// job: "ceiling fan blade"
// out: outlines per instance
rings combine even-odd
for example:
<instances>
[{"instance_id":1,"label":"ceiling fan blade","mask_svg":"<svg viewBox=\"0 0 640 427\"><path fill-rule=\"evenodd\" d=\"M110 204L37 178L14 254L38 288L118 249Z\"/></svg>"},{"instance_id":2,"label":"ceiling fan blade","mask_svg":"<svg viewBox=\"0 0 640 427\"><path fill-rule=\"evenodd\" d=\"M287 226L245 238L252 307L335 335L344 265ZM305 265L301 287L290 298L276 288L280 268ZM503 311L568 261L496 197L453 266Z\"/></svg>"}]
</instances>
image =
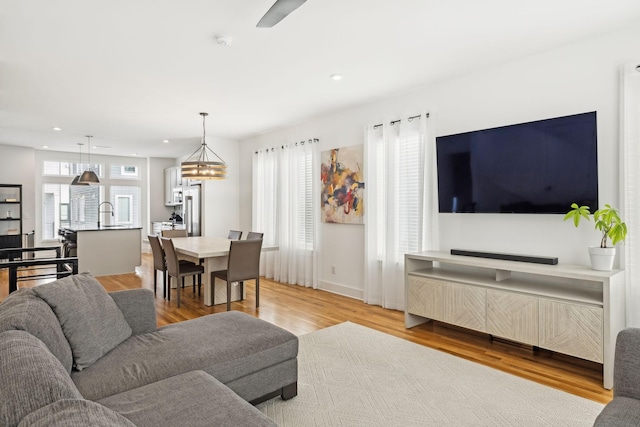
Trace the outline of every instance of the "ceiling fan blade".
<instances>
[{"instance_id":1,"label":"ceiling fan blade","mask_svg":"<svg viewBox=\"0 0 640 427\"><path fill-rule=\"evenodd\" d=\"M277 0L257 24L257 28L271 28L282 20L301 5L307 1L305 0Z\"/></svg>"}]
</instances>

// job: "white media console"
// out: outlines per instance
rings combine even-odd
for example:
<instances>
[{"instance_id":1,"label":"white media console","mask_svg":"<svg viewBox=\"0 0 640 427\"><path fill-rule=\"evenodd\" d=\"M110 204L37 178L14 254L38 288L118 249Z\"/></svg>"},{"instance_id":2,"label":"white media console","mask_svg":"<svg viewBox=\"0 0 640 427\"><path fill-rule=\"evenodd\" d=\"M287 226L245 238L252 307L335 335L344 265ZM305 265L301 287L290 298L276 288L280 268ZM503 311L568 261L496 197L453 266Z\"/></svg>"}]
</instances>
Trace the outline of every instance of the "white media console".
<instances>
[{"instance_id":1,"label":"white media console","mask_svg":"<svg viewBox=\"0 0 640 427\"><path fill-rule=\"evenodd\" d=\"M618 332L625 327L624 276L621 270L605 272L591 270L588 266L570 265L549 265L452 255L445 252L431 251L405 255L405 326L411 328L431 319L463 327L506 339L570 355L603 364L604 388L611 389L613 385L613 369L615 342Z\"/></svg>"}]
</instances>

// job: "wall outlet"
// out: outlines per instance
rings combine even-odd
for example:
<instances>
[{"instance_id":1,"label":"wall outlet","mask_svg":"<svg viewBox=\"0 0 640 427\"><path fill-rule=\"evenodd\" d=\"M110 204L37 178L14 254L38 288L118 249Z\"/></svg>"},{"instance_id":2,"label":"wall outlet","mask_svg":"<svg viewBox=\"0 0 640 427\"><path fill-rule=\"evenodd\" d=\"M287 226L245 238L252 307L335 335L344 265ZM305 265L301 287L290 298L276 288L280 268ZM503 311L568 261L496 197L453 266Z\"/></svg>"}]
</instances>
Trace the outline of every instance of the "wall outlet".
<instances>
[{"instance_id":1,"label":"wall outlet","mask_svg":"<svg viewBox=\"0 0 640 427\"><path fill-rule=\"evenodd\" d=\"M336 265L331 265L331 274L335 275L336 273Z\"/></svg>"}]
</instances>

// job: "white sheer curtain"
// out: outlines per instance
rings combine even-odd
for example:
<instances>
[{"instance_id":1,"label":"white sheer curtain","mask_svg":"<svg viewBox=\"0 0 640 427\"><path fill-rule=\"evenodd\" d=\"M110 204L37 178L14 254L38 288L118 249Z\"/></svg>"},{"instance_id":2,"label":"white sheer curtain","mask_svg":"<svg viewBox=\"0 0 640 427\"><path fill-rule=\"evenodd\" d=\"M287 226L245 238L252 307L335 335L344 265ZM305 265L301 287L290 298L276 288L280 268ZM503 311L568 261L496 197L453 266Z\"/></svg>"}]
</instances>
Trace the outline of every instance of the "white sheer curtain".
<instances>
[{"instance_id":1,"label":"white sheer curtain","mask_svg":"<svg viewBox=\"0 0 640 427\"><path fill-rule=\"evenodd\" d=\"M622 216L628 227L628 234L624 246L623 267L625 271L626 301L626 320L627 326L640 327L640 167L640 62L625 65L622 72L622 127L621 160Z\"/></svg>"},{"instance_id":2,"label":"white sheer curtain","mask_svg":"<svg viewBox=\"0 0 640 427\"><path fill-rule=\"evenodd\" d=\"M432 119L427 114L381 125L369 126L366 130L365 157L366 177L368 192L368 208L365 220L365 269L364 302L392 309L404 310L404 254L423 251L436 248L438 243L437 206L437 182L435 166L435 140L432 130Z\"/></svg>"},{"instance_id":3,"label":"white sheer curtain","mask_svg":"<svg viewBox=\"0 0 640 427\"><path fill-rule=\"evenodd\" d=\"M272 252L264 252L261 258L261 275L281 282L317 288L317 249L318 207L317 185L315 177L319 177L318 165L317 140L310 140L305 142L292 143L275 149L261 150L255 153L253 168L253 230L263 232L265 245L277 245L280 250Z\"/></svg>"}]
</instances>

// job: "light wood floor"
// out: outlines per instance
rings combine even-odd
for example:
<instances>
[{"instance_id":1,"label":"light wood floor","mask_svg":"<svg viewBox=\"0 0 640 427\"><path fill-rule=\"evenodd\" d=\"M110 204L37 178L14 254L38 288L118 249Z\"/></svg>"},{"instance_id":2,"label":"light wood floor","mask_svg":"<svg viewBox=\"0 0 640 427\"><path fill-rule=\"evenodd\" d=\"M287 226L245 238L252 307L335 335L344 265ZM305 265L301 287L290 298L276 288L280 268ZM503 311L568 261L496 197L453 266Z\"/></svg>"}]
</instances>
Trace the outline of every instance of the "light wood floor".
<instances>
[{"instance_id":1,"label":"light wood floor","mask_svg":"<svg viewBox=\"0 0 640 427\"><path fill-rule=\"evenodd\" d=\"M255 309L254 282L246 282L247 300L232 303L232 309L242 311L282 327L297 335L303 334L348 321L368 327L516 375L552 387L602 403L608 403L612 398L612 393L602 387L602 367L598 364L542 350L534 351L529 347L497 340L491 341L488 336L435 322L431 322L409 329L405 329L403 312L385 309L365 304L360 301L319 290L284 284L262 279L260 283L260 309ZM176 308L174 289L171 303L162 298L162 279L158 277L159 284L156 299L158 326L198 317L207 314L225 311L226 304L209 307L204 306L201 296L194 295L190 285L183 290L181 308ZM98 279L108 291L138 288L153 289L152 256L148 253L142 253L143 264L136 273L99 277ZM7 287L7 271L0 271L0 298L6 297ZM26 282L20 282L20 286L34 286Z\"/></svg>"}]
</instances>

